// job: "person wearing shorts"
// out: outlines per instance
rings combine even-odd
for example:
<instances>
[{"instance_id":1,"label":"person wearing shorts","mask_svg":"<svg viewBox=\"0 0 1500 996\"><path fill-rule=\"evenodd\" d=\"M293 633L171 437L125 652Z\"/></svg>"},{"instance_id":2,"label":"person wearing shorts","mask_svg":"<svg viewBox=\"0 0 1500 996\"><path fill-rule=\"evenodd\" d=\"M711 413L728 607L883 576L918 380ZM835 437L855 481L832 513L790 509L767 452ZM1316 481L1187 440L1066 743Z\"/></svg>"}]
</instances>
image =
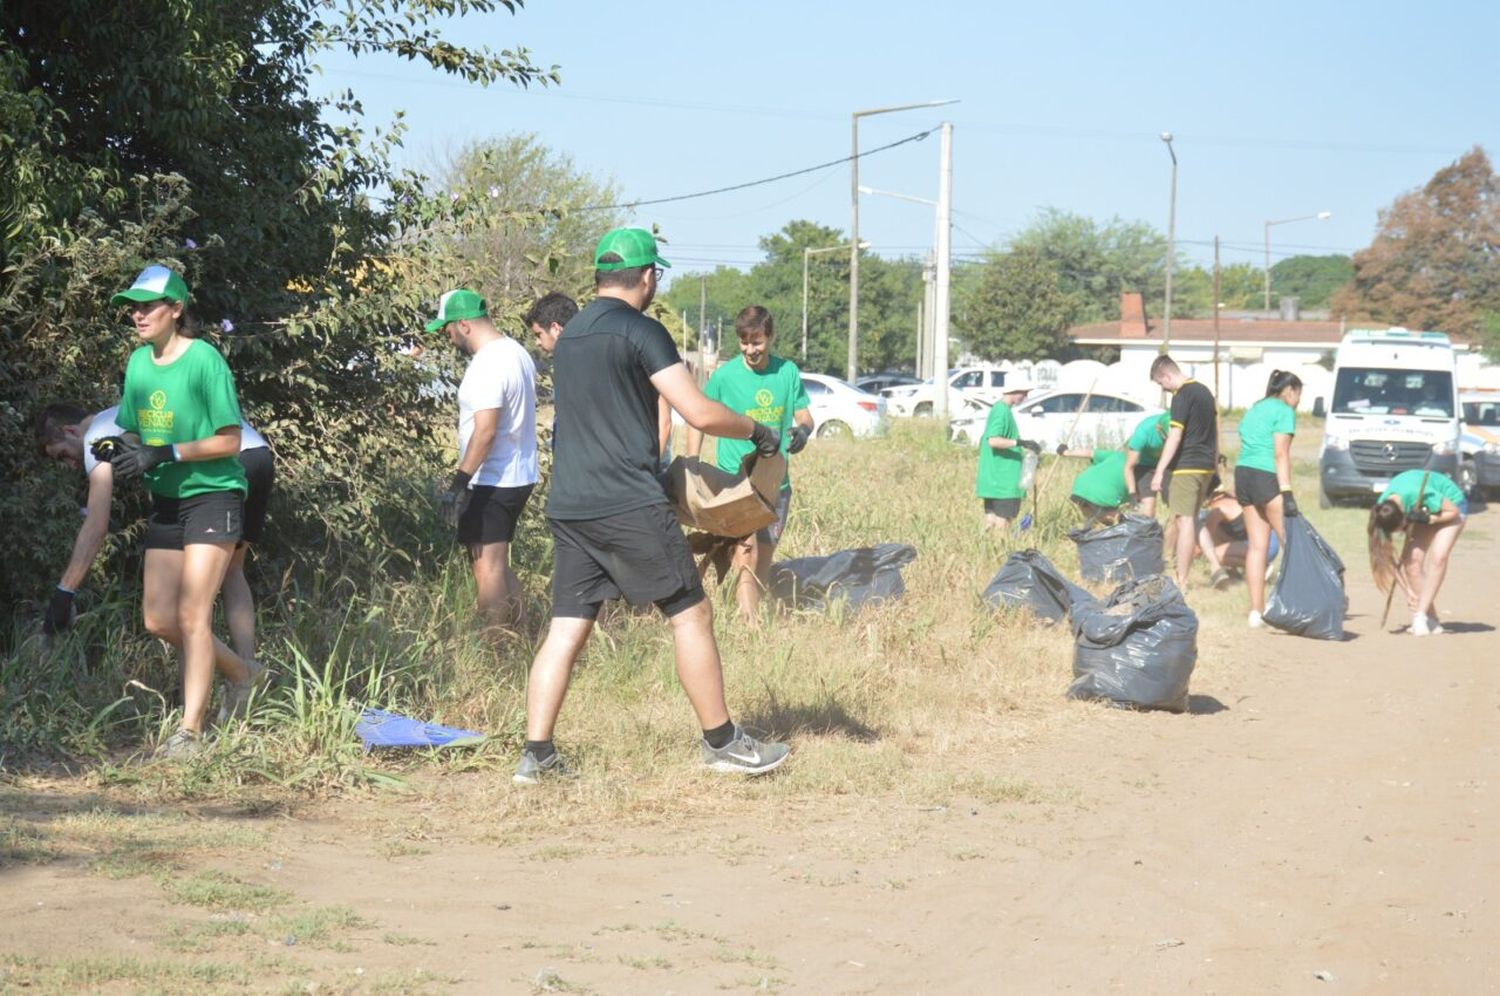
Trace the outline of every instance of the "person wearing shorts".
<instances>
[{"instance_id":1,"label":"person wearing shorts","mask_svg":"<svg viewBox=\"0 0 1500 996\"><path fill-rule=\"evenodd\" d=\"M554 541L553 618L531 667L527 692L526 739L513 781L528 785L571 772L553 744L553 734L575 661L587 643L602 603L613 598L657 605L672 627L677 674L702 729L702 765L713 771L760 775L782 764L788 753L787 745L759 741L730 719L710 607L672 504L659 481L658 395L663 396L695 429L724 438L752 439L761 456L780 452L779 432L702 395L665 327L643 313L656 294L664 261L652 234L639 228L608 231L595 248L595 299L569 321L556 341L553 373L556 413L555 455L546 511Z\"/></svg>"},{"instance_id":2,"label":"person wearing shorts","mask_svg":"<svg viewBox=\"0 0 1500 996\"><path fill-rule=\"evenodd\" d=\"M809 400L796 363L771 353L775 322L766 308L754 304L743 309L736 318L735 325L741 356L716 368L704 388L705 396L780 432L785 454L792 455L801 452L813 429ZM770 571L775 549L785 529L792 496L789 468L776 500L777 520L738 542L734 549L732 567L737 568L736 596L740 612L747 621L757 621L762 593L769 589ZM739 474L744 460L755 449L749 441L727 438L716 442L715 464L726 473ZM690 427L686 439L687 456L699 456L704 433Z\"/></svg>"},{"instance_id":3,"label":"person wearing shorts","mask_svg":"<svg viewBox=\"0 0 1500 996\"><path fill-rule=\"evenodd\" d=\"M484 301L473 291L458 288L441 296L437 316L426 325L428 333L446 332L455 349L471 358L458 391L458 465L442 503L446 516L469 555L475 583L479 613L487 629L506 629L522 621L521 584L510 565L509 553L519 519L540 475L536 435L536 369L530 356L517 340L501 333L491 320Z\"/></svg>"},{"instance_id":4,"label":"person wearing shorts","mask_svg":"<svg viewBox=\"0 0 1500 996\"><path fill-rule=\"evenodd\" d=\"M1130 503L1142 516L1155 517L1157 492L1153 485L1153 479L1169 430L1169 413L1144 418L1138 423L1126 443L1125 460L1122 472Z\"/></svg>"},{"instance_id":5,"label":"person wearing shorts","mask_svg":"<svg viewBox=\"0 0 1500 996\"><path fill-rule=\"evenodd\" d=\"M1151 484L1153 490L1159 493L1170 478L1170 485L1165 493L1175 535L1175 578L1180 589L1186 591L1197 544L1197 516L1213 487L1218 457L1218 419L1215 399L1207 387L1187 377L1172 358L1164 353L1153 361L1150 372L1152 381L1173 395L1169 415L1169 428ZM1211 585L1218 590L1226 587L1232 580L1211 548L1202 551L1211 568Z\"/></svg>"},{"instance_id":6,"label":"person wearing shorts","mask_svg":"<svg viewBox=\"0 0 1500 996\"><path fill-rule=\"evenodd\" d=\"M1386 591L1393 582L1402 586L1412 615L1410 631L1415 636L1441 635L1445 630L1441 623L1436 599L1445 578L1451 554L1466 524L1469 508L1467 497L1454 481L1441 473L1414 469L1397 473L1380 496L1370 515L1368 528L1371 563L1379 586ZM1398 564L1390 548L1395 532L1410 531L1404 561Z\"/></svg>"},{"instance_id":7,"label":"person wearing shorts","mask_svg":"<svg viewBox=\"0 0 1500 996\"><path fill-rule=\"evenodd\" d=\"M1300 514L1292 490L1290 447L1295 433L1296 408L1301 399L1302 383L1295 373L1275 369L1269 377L1266 394L1246 412L1238 427L1241 447L1234 474L1236 495L1244 510L1244 526L1248 539L1246 574L1250 594L1249 627L1262 628L1266 599L1266 572L1272 535L1285 544L1285 518Z\"/></svg>"},{"instance_id":8,"label":"person wearing shorts","mask_svg":"<svg viewBox=\"0 0 1500 996\"><path fill-rule=\"evenodd\" d=\"M992 406L979 442L975 494L983 502L984 530L1002 533L1019 517L1024 492L1021 486L1023 448L1038 454L1040 447L1036 442L1021 440L1012 407L1022 402L1033 387L1018 374L1007 376L1000 400Z\"/></svg>"},{"instance_id":9,"label":"person wearing shorts","mask_svg":"<svg viewBox=\"0 0 1500 996\"><path fill-rule=\"evenodd\" d=\"M72 624L75 592L85 580L108 533L114 478L112 464L93 455L92 447L98 440L125 434L117 421L118 405L92 414L76 403L60 402L46 406L35 423L36 442L41 455L85 474L88 490L83 522L74 543L72 553L43 621L43 631L50 635L65 630ZM265 438L247 422L241 422L239 459L247 480L241 536L225 574L221 592L233 650L244 660L256 659L254 599L243 568L248 551L263 535L270 495L274 484L274 459Z\"/></svg>"},{"instance_id":10,"label":"person wearing shorts","mask_svg":"<svg viewBox=\"0 0 1500 996\"><path fill-rule=\"evenodd\" d=\"M1200 550L1212 548L1218 560L1226 570L1246 572L1249 547L1249 537L1245 527L1245 510L1235 495L1221 489L1211 494L1198 520L1198 542ZM1266 565L1260 568L1263 585L1268 572L1268 566L1278 555L1280 545L1276 532L1270 532Z\"/></svg>"},{"instance_id":11,"label":"person wearing shorts","mask_svg":"<svg viewBox=\"0 0 1500 996\"><path fill-rule=\"evenodd\" d=\"M129 306L135 332L142 345L129 356L116 422L123 434L103 437L90 447L96 457L109 459L114 480L143 477L153 500L145 541L143 614L147 630L179 648L183 658L183 712L180 729L157 749L163 757L184 758L200 751L215 670L228 682L227 713L232 716L242 712L264 670L252 660L245 660L215 639L212 627L213 603L243 535L244 499L249 485L240 459L242 419L233 377L223 357L210 344L192 337L185 309L190 294L182 277L165 266L153 265L142 271L130 288L112 297L112 304Z\"/></svg>"}]
</instances>

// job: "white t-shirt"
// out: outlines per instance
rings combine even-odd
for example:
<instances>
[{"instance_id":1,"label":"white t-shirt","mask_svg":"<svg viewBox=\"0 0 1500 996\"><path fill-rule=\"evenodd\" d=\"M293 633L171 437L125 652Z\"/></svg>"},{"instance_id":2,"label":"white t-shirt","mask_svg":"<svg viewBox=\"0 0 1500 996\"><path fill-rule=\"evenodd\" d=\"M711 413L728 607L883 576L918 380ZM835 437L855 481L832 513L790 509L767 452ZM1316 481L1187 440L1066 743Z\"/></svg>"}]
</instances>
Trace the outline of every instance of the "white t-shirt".
<instances>
[{"instance_id":1,"label":"white t-shirt","mask_svg":"<svg viewBox=\"0 0 1500 996\"><path fill-rule=\"evenodd\" d=\"M93 442L105 437L123 435L124 431L117 421L118 406L113 406L98 413L94 416L83 438L83 470L86 475L90 474L99 463L91 451ZM269 446L263 436L246 422L241 420L241 452Z\"/></svg>"},{"instance_id":2,"label":"white t-shirt","mask_svg":"<svg viewBox=\"0 0 1500 996\"><path fill-rule=\"evenodd\" d=\"M517 487L535 484L540 476L535 424L535 365L526 350L514 339L502 335L479 349L472 357L458 390L459 412L458 438L460 457L465 453L474 431L475 413L498 408L499 412L496 435L488 454L471 481L471 486Z\"/></svg>"}]
</instances>

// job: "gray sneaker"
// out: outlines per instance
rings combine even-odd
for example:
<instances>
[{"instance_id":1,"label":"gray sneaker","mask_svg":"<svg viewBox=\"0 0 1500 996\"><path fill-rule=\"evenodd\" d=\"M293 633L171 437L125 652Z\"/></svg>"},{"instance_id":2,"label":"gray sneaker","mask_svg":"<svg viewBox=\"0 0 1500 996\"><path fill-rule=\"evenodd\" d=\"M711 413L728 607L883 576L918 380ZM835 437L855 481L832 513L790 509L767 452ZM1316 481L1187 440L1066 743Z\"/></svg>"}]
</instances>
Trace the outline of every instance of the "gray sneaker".
<instances>
[{"instance_id":1,"label":"gray sneaker","mask_svg":"<svg viewBox=\"0 0 1500 996\"><path fill-rule=\"evenodd\" d=\"M248 679L242 683L223 682L223 693L221 699L221 707L216 720L221 724L234 719L243 718L248 711L250 701L256 691L264 685L269 676L268 668L251 658L245 658L244 663L249 673Z\"/></svg>"},{"instance_id":2,"label":"gray sneaker","mask_svg":"<svg viewBox=\"0 0 1500 996\"><path fill-rule=\"evenodd\" d=\"M705 739L702 743L703 767L716 772L755 775L766 773L780 766L789 755L789 748L786 744L758 741L736 725L734 738L722 748L712 748Z\"/></svg>"},{"instance_id":3,"label":"gray sneaker","mask_svg":"<svg viewBox=\"0 0 1500 996\"><path fill-rule=\"evenodd\" d=\"M1227 589L1234 580L1227 570L1221 567L1213 572L1210 579L1210 585L1215 590L1221 591Z\"/></svg>"},{"instance_id":4,"label":"gray sneaker","mask_svg":"<svg viewBox=\"0 0 1500 996\"><path fill-rule=\"evenodd\" d=\"M154 754L155 758L167 760L187 760L201 752L205 746L201 735L185 728L181 728L158 746Z\"/></svg>"},{"instance_id":5,"label":"gray sneaker","mask_svg":"<svg viewBox=\"0 0 1500 996\"><path fill-rule=\"evenodd\" d=\"M545 780L577 778L576 774L565 762L560 753L555 752L544 760L540 760L529 750L523 749L517 770L513 777L513 783L523 785L535 785Z\"/></svg>"}]
</instances>

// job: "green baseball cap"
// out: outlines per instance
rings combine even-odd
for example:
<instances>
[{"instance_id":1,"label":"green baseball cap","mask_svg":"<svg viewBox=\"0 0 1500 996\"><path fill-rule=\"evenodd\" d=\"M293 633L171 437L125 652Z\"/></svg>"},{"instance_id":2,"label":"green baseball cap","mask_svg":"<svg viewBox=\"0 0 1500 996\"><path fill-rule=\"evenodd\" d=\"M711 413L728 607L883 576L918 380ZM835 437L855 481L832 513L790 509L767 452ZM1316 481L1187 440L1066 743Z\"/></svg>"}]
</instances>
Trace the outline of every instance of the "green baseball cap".
<instances>
[{"instance_id":1,"label":"green baseball cap","mask_svg":"<svg viewBox=\"0 0 1500 996\"><path fill-rule=\"evenodd\" d=\"M650 265L665 267L670 267L670 263L659 256L656 240L649 231L638 228L619 228L606 233L598 243L595 254L595 269L601 271L614 271ZM603 262L601 258L612 253L621 258L617 261Z\"/></svg>"},{"instance_id":2,"label":"green baseball cap","mask_svg":"<svg viewBox=\"0 0 1500 996\"><path fill-rule=\"evenodd\" d=\"M426 332L438 332L451 322L460 320L489 317L484 300L476 293L470 290L460 288L444 293L439 300L437 317L425 324Z\"/></svg>"},{"instance_id":3,"label":"green baseball cap","mask_svg":"<svg viewBox=\"0 0 1500 996\"><path fill-rule=\"evenodd\" d=\"M151 265L142 270L131 287L112 296L111 305L149 302L164 299L185 304L189 297L189 290L182 277L170 268L160 265Z\"/></svg>"}]
</instances>

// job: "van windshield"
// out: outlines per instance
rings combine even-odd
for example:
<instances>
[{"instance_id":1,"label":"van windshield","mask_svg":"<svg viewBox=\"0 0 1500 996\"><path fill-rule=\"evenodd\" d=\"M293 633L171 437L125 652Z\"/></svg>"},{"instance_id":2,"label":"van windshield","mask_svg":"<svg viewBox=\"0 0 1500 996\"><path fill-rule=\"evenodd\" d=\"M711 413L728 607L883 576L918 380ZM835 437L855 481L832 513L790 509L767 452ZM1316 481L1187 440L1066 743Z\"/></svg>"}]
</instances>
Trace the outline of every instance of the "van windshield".
<instances>
[{"instance_id":1,"label":"van windshield","mask_svg":"<svg viewBox=\"0 0 1500 996\"><path fill-rule=\"evenodd\" d=\"M1401 415L1452 418L1454 414L1453 378L1450 371L1346 367L1339 370L1335 385L1332 410L1334 414L1382 415Z\"/></svg>"}]
</instances>

